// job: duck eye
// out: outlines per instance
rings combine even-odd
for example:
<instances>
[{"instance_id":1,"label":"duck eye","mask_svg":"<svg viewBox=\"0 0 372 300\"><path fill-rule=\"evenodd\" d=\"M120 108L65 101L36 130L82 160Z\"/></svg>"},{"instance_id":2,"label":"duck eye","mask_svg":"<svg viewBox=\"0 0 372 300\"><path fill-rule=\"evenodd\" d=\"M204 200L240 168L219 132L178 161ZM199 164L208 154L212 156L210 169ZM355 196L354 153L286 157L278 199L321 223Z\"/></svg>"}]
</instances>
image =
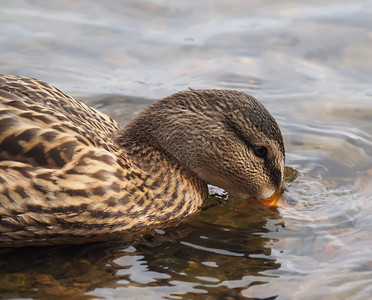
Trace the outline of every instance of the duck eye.
<instances>
[{"instance_id":1,"label":"duck eye","mask_svg":"<svg viewBox=\"0 0 372 300\"><path fill-rule=\"evenodd\" d=\"M257 157L262 158L266 157L267 153L267 148L264 146L255 146L253 149L254 153Z\"/></svg>"}]
</instances>

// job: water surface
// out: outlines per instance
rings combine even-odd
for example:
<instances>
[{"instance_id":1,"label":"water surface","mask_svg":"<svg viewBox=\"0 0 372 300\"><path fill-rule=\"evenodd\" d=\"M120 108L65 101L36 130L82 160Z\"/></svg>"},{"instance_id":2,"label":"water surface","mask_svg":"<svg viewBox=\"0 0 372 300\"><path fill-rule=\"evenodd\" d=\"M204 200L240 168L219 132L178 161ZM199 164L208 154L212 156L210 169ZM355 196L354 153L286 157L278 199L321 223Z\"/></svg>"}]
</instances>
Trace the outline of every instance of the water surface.
<instances>
[{"instance_id":1,"label":"water surface","mask_svg":"<svg viewBox=\"0 0 372 300\"><path fill-rule=\"evenodd\" d=\"M365 299L372 295L372 89L372 5L367 1L201 1L197 2L183 1L26 1L5 1L0 7L0 72L36 77L49 82L89 104L105 112L124 124L150 103L173 92L189 88L226 88L246 91L261 100L278 121L285 139L287 165L298 171L298 176L288 184L280 208L266 207L252 202L236 199L215 188L201 213L193 217L188 223L166 232L159 230L140 238L140 242L129 244L117 242L75 246L39 247L0 250L0 298L71 299L89 299L99 297L105 299L237 299L254 298L275 299Z\"/></svg>"}]
</instances>

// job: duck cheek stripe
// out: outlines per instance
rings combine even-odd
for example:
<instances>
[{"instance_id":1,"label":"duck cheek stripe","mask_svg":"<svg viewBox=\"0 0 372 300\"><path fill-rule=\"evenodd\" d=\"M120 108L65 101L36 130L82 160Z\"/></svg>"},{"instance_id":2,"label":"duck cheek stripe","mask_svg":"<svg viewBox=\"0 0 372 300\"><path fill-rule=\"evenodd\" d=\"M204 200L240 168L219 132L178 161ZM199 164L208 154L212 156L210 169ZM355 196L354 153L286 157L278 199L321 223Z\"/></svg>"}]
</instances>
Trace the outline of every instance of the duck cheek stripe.
<instances>
[{"instance_id":1,"label":"duck cheek stripe","mask_svg":"<svg viewBox=\"0 0 372 300\"><path fill-rule=\"evenodd\" d=\"M282 182L282 175L281 171L275 164L272 160L266 160L264 164L265 171L266 173L269 177L271 181L277 189L279 188Z\"/></svg>"}]
</instances>

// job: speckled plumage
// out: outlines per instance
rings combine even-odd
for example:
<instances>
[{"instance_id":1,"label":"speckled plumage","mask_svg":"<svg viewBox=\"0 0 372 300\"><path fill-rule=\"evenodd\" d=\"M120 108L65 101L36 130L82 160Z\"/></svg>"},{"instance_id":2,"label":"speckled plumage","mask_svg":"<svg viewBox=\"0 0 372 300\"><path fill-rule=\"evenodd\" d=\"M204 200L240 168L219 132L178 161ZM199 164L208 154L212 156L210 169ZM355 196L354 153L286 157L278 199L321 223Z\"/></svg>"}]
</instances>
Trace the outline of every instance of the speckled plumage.
<instances>
[{"instance_id":1,"label":"speckled plumage","mask_svg":"<svg viewBox=\"0 0 372 300\"><path fill-rule=\"evenodd\" d=\"M156 103L123 128L112 119L49 85L35 79L1 74L0 79L0 245L61 241L66 240L97 237L122 232L129 232L174 221L181 222L189 215L197 211L207 196L206 182L218 184L214 178L223 178L222 187L249 196L271 195L281 184L284 165L284 148L280 131L271 115L253 98L241 92L212 90L188 91L175 94ZM252 157L252 147L258 143L270 149L266 162ZM220 171L216 176L216 165Z\"/></svg>"}]
</instances>

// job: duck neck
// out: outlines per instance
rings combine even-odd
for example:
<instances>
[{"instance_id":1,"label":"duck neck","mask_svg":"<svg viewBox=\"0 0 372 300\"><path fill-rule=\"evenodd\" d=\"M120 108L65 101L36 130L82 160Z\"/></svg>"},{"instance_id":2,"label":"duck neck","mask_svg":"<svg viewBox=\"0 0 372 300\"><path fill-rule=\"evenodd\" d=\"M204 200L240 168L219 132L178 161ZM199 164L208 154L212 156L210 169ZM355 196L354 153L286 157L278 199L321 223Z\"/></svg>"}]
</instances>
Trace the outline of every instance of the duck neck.
<instances>
[{"instance_id":1,"label":"duck neck","mask_svg":"<svg viewBox=\"0 0 372 300\"><path fill-rule=\"evenodd\" d=\"M130 124L117 134L117 142L123 152L123 156L128 157L129 160L141 174L147 174L149 178L146 182L146 186L141 185L140 189L145 189L146 200L151 201L155 219L161 221L172 219L181 219L198 210L208 195L207 185L175 158L156 143L152 126L145 126L147 122L142 122L142 124L134 123Z\"/></svg>"}]
</instances>

